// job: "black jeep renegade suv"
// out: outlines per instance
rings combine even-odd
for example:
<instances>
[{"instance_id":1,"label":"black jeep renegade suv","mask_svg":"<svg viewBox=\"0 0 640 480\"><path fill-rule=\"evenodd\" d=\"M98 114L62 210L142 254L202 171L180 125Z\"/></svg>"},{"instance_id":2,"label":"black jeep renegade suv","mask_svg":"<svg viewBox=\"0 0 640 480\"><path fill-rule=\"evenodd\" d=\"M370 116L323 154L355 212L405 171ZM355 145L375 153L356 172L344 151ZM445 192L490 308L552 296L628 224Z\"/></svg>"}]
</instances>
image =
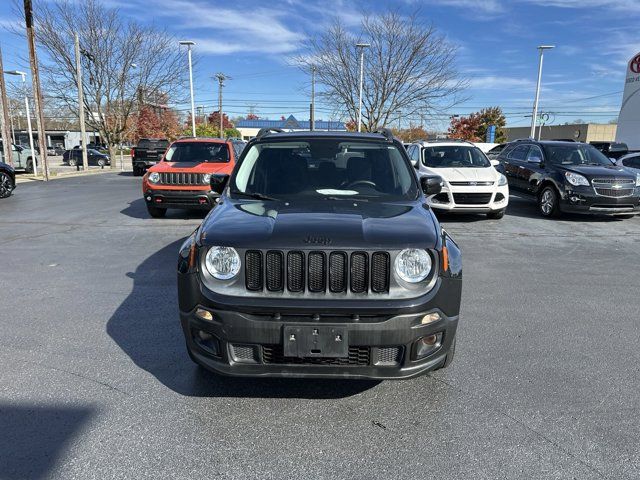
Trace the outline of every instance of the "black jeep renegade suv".
<instances>
[{"instance_id":1,"label":"black jeep renegade suv","mask_svg":"<svg viewBox=\"0 0 640 480\"><path fill-rule=\"evenodd\" d=\"M198 364L221 374L255 376L370 378L407 378L449 365L453 358L461 295L461 253L452 239L443 231L424 198L440 191L442 179L436 176L417 178L401 143L386 130L374 134L262 131L247 145L231 175L215 175L211 181L212 190L220 194L219 202L181 248L178 263L178 278L180 317L190 357Z\"/></svg>"}]
</instances>

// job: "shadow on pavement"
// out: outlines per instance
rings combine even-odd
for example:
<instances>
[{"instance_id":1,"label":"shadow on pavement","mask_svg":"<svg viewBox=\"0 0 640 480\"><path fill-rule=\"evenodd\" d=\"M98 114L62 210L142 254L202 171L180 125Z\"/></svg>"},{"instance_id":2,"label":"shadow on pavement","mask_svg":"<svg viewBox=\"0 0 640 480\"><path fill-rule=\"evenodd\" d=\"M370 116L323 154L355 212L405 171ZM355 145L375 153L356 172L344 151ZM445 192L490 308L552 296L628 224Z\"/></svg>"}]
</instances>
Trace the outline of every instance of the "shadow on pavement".
<instances>
[{"instance_id":1,"label":"shadow on pavement","mask_svg":"<svg viewBox=\"0 0 640 480\"><path fill-rule=\"evenodd\" d=\"M317 398L321 399L340 398L354 395L371 388L379 383L375 381L363 381L240 378L224 377L208 372L192 363L188 356L179 320L176 281L177 252L182 241L177 241L163 248L146 259L132 272L128 274L134 281L132 292L118 308L107 323L107 333L132 360L137 366L152 374L163 384L179 394L189 396L287 398Z\"/></svg>"},{"instance_id":2,"label":"shadow on pavement","mask_svg":"<svg viewBox=\"0 0 640 480\"><path fill-rule=\"evenodd\" d=\"M146 219L151 220L152 218L147 211L146 205L144 199L141 197L129 203L129 206L122 210L121 213L132 218L141 219ZM165 219L181 219L185 220L196 219L204 219L208 212L208 211L202 210L168 209ZM158 219L154 221L161 221L164 219Z\"/></svg>"},{"instance_id":3,"label":"shadow on pavement","mask_svg":"<svg viewBox=\"0 0 640 480\"><path fill-rule=\"evenodd\" d=\"M0 403L0 478L4 480L32 479L47 478L58 461L62 453L67 450L67 444L78 431L83 424L87 422L94 413L93 408L87 407L45 406L40 405L26 406L19 406Z\"/></svg>"},{"instance_id":4,"label":"shadow on pavement","mask_svg":"<svg viewBox=\"0 0 640 480\"><path fill-rule=\"evenodd\" d=\"M506 216L511 216L528 218L552 221L559 220L570 222L613 222L625 220L624 218L613 216L602 215L561 213L556 217L550 219L546 219L539 213L537 204L535 198L524 195L518 195L510 194L509 205L507 208Z\"/></svg>"}]
</instances>

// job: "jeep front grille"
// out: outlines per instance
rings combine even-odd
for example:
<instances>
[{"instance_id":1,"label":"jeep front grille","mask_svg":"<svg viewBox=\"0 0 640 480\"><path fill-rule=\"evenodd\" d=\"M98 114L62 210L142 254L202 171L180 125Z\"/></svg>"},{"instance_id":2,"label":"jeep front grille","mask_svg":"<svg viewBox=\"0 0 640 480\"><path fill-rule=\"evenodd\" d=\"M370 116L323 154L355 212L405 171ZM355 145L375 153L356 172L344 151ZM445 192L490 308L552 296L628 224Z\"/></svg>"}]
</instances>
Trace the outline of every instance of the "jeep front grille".
<instances>
[{"instance_id":1,"label":"jeep front grille","mask_svg":"<svg viewBox=\"0 0 640 480\"><path fill-rule=\"evenodd\" d=\"M595 178L592 180L592 184L597 195L608 197L617 198L628 197L633 195L635 190L635 180L631 178L604 177L606 178Z\"/></svg>"},{"instance_id":2,"label":"jeep front grille","mask_svg":"<svg viewBox=\"0 0 640 480\"><path fill-rule=\"evenodd\" d=\"M333 365L338 366L343 365L362 366L366 366L370 364L370 348L365 346L350 346L348 349L348 357L342 358L316 357L308 357L304 358L292 357L288 357L284 356L282 345L262 345L262 356L264 364L292 364L315 365Z\"/></svg>"},{"instance_id":3,"label":"jeep front grille","mask_svg":"<svg viewBox=\"0 0 640 480\"><path fill-rule=\"evenodd\" d=\"M271 250L264 252L257 250L247 250L245 254L245 283L248 291L261 291L265 289L270 292L287 291L295 293L324 293L328 290L332 293L346 293L348 289L355 294L366 294L369 290L373 293L385 293L389 291L390 277L390 257L388 252L357 252L333 251L329 252L319 251L287 251Z\"/></svg>"},{"instance_id":4,"label":"jeep front grille","mask_svg":"<svg viewBox=\"0 0 640 480\"><path fill-rule=\"evenodd\" d=\"M172 172L168 173L160 173L160 183L166 185L203 185L203 174L198 173L182 172Z\"/></svg>"}]
</instances>

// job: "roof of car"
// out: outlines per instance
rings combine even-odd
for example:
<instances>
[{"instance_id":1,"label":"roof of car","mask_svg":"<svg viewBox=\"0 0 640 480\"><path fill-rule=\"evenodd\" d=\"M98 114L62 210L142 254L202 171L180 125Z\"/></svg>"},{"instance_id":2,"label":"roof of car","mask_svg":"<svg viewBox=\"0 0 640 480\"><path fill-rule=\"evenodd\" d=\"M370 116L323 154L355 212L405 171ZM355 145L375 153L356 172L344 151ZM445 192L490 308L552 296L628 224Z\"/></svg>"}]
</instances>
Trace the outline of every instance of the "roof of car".
<instances>
[{"instance_id":1,"label":"roof of car","mask_svg":"<svg viewBox=\"0 0 640 480\"><path fill-rule=\"evenodd\" d=\"M424 146L430 146L434 145L445 146L461 146L459 145L468 146L476 146L471 142L463 140L451 139L443 139L441 140L419 140L413 143L418 144Z\"/></svg>"},{"instance_id":2,"label":"roof of car","mask_svg":"<svg viewBox=\"0 0 640 480\"><path fill-rule=\"evenodd\" d=\"M541 140L529 139L523 138L525 139L520 139L514 140L508 143L517 143L524 142L545 145L560 145L569 146L584 145L588 145L587 143L581 142L562 140Z\"/></svg>"},{"instance_id":3,"label":"roof of car","mask_svg":"<svg viewBox=\"0 0 640 480\"><path fill-rule=\"evenodd\" d=\"M225 140L220 138L206 137L181 137L174 141L173 143L197 142L220 143L229 143Z\"/></svg>"},{"instance_id":4,"label":"roof of car","mask_svg":"<svg viewBox=\"0 0 640 480\"><path fill-rule=\"evenodd\" d=\"M357 139L383 141L389 141L390 139L389 132L388 134L373 132L356 132L334 131L318 131L313 131L270 132L268 132L261 134L259 133L255 140L260 141L267 139L292 139L315 138Z\"/></svg>"}]
</instances>

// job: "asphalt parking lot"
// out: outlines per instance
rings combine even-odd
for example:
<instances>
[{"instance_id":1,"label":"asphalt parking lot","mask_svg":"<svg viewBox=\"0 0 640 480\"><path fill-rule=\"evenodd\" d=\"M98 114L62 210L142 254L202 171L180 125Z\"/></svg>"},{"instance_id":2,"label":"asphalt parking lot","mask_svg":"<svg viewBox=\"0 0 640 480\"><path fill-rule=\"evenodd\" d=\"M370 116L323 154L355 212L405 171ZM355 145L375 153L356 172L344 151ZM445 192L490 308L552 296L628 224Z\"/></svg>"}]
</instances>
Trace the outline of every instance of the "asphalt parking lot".
<instances>
[{"instance_id":1,"label":"asphalt parking lot","mask_svg":"<svg viewBox=\"0 0 640 480\"><path fill-rule=\"evenodd\" d=\"M575 217L554 221L539 218L534 205L513 196L505 219L486 221L483 216L445 217L442 222L462 247L464 258L464 290L456 358L451 368L409 381L365 382L228 379L201 371L188 359L178 321L175 278L176 251L181 242L202 220L203 214L170 211L165 219L149 219L140 194L140 179L127 174L112 173L20 185L11 198L0 201L0 319L0 479L47 478L354 478L536 478L640 478L640 217L627 220Z\"/></svg>"}]
</instances>

